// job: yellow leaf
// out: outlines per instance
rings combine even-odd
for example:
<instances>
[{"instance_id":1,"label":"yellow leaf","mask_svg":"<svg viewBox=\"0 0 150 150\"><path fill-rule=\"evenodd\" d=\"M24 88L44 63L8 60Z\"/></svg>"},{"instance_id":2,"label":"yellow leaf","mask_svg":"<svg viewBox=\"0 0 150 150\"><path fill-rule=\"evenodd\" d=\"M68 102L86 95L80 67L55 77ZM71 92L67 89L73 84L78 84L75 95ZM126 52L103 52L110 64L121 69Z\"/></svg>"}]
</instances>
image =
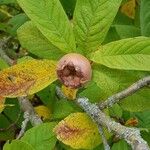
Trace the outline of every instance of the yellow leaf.
<instances>
[{"instance_id":1,"label":"yellow leaf","mask_svg":"<svg viewBox=\"0 0 150 150\"><path fill-rule=\"evenodd\" d=\"M34 60L29 60L13 66L9 68L5 69L0 72L0 95L4 97L16 97L30 95L35 93L41 90L57 79L56 73L55 68L56 70L56 62L49 60L38 60L32 59Z\"/></svg>"},{"instance_id":2,"label":"yellow leaf","mask_svg":"<svg viewBox=\"0 0 150 150\"><path fill-rule=\"evenodd\" d=\"M75 149L92 149L101 143L101 141L98 129L96 124L92 121L90 117L84 113L75 113L71 114L62 121L54 128L54 132L56 133L57 137L57 139L61 141L65 144L70 146Z\"/></svg>"},{"instance_id":3,"label":"yellow leaf","mask_svg":"<svg viewBox=\"0 0 150 150\"><path fill-rule=\"evenodd\" d=\"M51 115L51 113L49 109L45 106L43 105L39 105L41 106L34 107L35 111L43 120L50 119Z\"/></svg>"},{"instance_id":4,"label":"yellow leaf","mask_svg":"<svg viewBox=\"0 0 150 150\"><path fill-rule=\"evenodd\" d=\"M133 19L135 18L135 12L136 4L136 0L127 0L129 1L125 3L121 8L121 12L125 14L127 16Z\"/></svg>"},{"instance_id":5,"label":"yellow leaf","mask_svg":"<svg viewBox=\"0 0 150 150\"><path fill-rule=\"evenodd\" d=\"M73 100L77 97L76 96L78 89L74 89L67 87L63 85L62 84L62 89L61 87L63 94L64 92L64 94L68 99Z\"/></svg>"},{"instance_id":6,"label":"yellow leaf","mask_svg":"<svg viewBox=\"0 0 150 150\"><path fill-rule=\"evenodd\" d=\"M5 106L5 98L0 96L0 113L4 110Z\"/></svg>"}]
</instances>

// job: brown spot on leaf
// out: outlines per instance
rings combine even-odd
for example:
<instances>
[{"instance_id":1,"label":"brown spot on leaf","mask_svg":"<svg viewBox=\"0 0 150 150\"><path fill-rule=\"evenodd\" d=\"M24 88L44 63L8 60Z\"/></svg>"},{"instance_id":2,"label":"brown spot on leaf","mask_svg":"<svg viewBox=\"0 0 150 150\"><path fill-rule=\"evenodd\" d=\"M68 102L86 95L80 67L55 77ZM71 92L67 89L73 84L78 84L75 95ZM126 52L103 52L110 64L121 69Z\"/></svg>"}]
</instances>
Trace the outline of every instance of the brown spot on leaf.
<instances>
[{"instance_id":1,"label":"brown spot on leaf","mask_svg":"<svg viewBox=\"0 0 150 150\"><path fill-rule=\"evenodd\" d=\"M22 93L23 95L27 95L28 91L33 84L35 83L34 79L33 79L29 76L27 76L27 75L20 72L16 73L18 72L13 72L11 73L6 73L1 76L0 77L0 95L7 96L9 93L9 95L13 94Z\"/></svg>"},{"instance_id":2,"label":"brown spot on leaf","mask_svg":"<svg viewBox=\"0 0 150 150\"><path fill-rule=\"evenodd\" d=\"M4 97L16 97L30 95L35 93L41 90L57 79L56 72L55 73L56 67L56 62L47 60L36 60L32 59L34 60L29 60L13 66L3 70L0 73L0 95Z\"/></svg>"},{"instance_id":3,"label":"brown spot on leaf","mask_svg":"<svg viewBox=\"0 0 150 150\"><path fill-rule=\"evenodd\" d=\"M92 149L100 143L100 137L97 126L92 121L90 117L84 113L72 113L63 120L59 122L57 126L54 129L55 134L56 132L57 138L57 139L64 143L65 144L70 146L75 149Z\"/></svg>"},{"instance_id":4,"label":"brown spot on leaf","mask_svg":"<svg viewBox=\"0 0 150 150\"><path fill-rule=\"evenodd\" d=\"M71 139L78 136L79 134L81 136L84 131L78 128L69 126L70 125L66 125L68 124L64 121L64 123L60 126L56 127L55 130L56 134L60 136L59 137L63 140Z\"/></svg>"}]
</instances>

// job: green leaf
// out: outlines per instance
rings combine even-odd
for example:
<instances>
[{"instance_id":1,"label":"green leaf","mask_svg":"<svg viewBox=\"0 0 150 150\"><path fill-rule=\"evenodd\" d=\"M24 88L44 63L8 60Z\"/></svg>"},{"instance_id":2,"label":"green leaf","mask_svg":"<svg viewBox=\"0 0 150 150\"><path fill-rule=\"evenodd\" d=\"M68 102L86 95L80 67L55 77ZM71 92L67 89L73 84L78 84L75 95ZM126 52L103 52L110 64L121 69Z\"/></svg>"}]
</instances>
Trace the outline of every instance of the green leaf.
<instances>
[{"instance_id":1,"label":"green leaf","mask_svg":"<svg viewBox=\"0 0 150 150\"><path fill-rule=\"evenodd\" d=\"M147 141L147 142L150 147L150 131L146 132L147 131L141 131L142 138Z\"/></svg>"},{"instance_id":2,"label":"green leaf","mask_svg":"<svg viewBox=\"0 0 150 150\"><path fill-rule=\"evenodd\" d=\"M135 37L140 36L140 28L134 27L136 26L128 25L114 25L114 26L116 30L116 31L120 37L121 39Z\"/></svg>"},{"instance_id":3,"label":"green leaf","mask_svg":"<svg viewBox=\"0 0 150 150\"><path fill-rule=\"evenodd\" d=\"M99 45L103 42L106 35L115 16L117 12L121 2L121 0L77 0L74 17L74 32L76 37L77 43L80 49L86 54L88 54L88 53L96 50Z\"/></svg>"},{"instance_id":4,"label":"green leaf","mask_svg":"<svg viewBox=\"0 0 150 150\"><path fill-rule=\"evenodd\" d=\"M113 145L111 149L112 150L131 150L131 148L124 140L120 140L119 142L113 144Z\"/></svg>"},{"instance_id":5,"label":"green leaf","mask_svg":"<svg viewBox=\"0 0 150 150\"><path fill-rule=\"evenodd\" d=\"M120 102L121 107L125 110L127 110L133 112L140 111L149 110L150 108L150 103L149 101L150 93L148 88L145 88L143 89L138 92L137 92L131 96L130 96L127 98ZM133 73L134 75L134 72Z\"/></svg>"},{"instance_id":6,"label":"green leaf","mask_svg":"<svg viewBox=\"0 0 150 150\"><path fill-rule=\"evenodd\" d=\"M5 23L1 23L0 21L0 31L8 32L7 31L7 25Z\"/></svg>"},{"instance_id":7,"label":"green leaf","mask_svg":"<svg viewBox=\"0 0 150 150\"><path fill-rule=\"evenodd\" d=\"M14 139L15 133L15 132L14 128L10 128L10 129L2 131L0 131L0 141L3 141L10 140ZM7 119L3 114L0 114L0 129L4 129L10 126L10 123Z\"/></svg>"},{"instance_id":8,"label":"green leaf","mask_svg":"<svg viewBox=\"0 0 150 150\"><path fill-rule=\"evenodd\" d=\"M45 123L38 126L32 128L28 130L25 134L21 139L23 141L31 145L36 149L34 150L45 150L47 149L52 150L54 147L56 143L56 138L53 132L53 128L55 127L57 123L53 122L49 123Z\"/></svg>"},{"instance_id":9,"label":"green leaf","mask_svg":"<svg viewBox=\"0 0 150 150\"><path fill-rule=\"evenodd\" d=\"M142 35L145 36L146 36L150 37L150 10L149 12L150 8L150 1L148 0L141 0L140 15L141 30Z\"/></svg>"},{"instance_id":10,"label":"green leaf","mask_svg":"<svg viewBox=\"0 0 150 150\"><path fill-rule=\"evenodd\" d=\"M0 58L0 70L1 70L8 67L8 65L4 60Z\"/></svg>"},{"instance_id":11,"label":"green leaf","mask_svg":"<svg viewBox=\"0 0 150 150\"><path fill-rule=\"evenodd\" d=\"M96 65L98 66L93 66L93 80L100 88L101 95L101 99L99 100L104 100L116 93L121 91L123 90L138 80L145 76L149 75L149 72L128 71L119 70L115 69L110 69L101 65ZM130 111L141 111L146 110L150 108L150 100L149 102L150 93L148 88L145 88L138 92L137 92L131 96L130 96L122 101L120 104L123 109Z\"/></svg>"},{"instance_id":12,"label":"green leaf","mask_svg":"<svg viewBox=\"0 0 150 150\"><path fill-rule=\"evenodd\" d=\"M8 141L4 146L3 150L35 150L31 145L23 141L19 140L15 140L10 143Z\"/></svg>"},{"instance_id":13,"label":"green leaf","mask_svg":"<svg viewBox=\"0 0 150 150\"><path fill-rule=\"evenodd\" d=\"M117 32L115 27L113 26L111 26L105 38L105 39L102 44L103 44L103 45L113 41L120 40L120 37Z\"/></svg>"},{"instance_id":14,"label":"green leaf","mask_svg":"<svg viewBox=\"0 0 150 150\"><path fill-rule=\"evenodd\" d=\"M32 60L34 60L34 58L31 58L33 57L26 55L28 56L24 56L22 57L17 59L17 64L26 62Z\"/></svg>"},{"instance_id":15,"label":"green leaf","mask_svg":"<svg viewBox=\"0 0 150 150\"><path fill-rule=\"evenodd\" d=\"M96 52L91 55L91 60L95 61L94 62L102 64L110 68L122 69L127 70L137 70L150 71L150 48L150 38L142 37L136 37L138 38L133 38L125 39L109 43L105 45L100 47Z\"/></svg>"},{"instance_id":16,"label":"green leaf","mask_svg":"<svg viewBox=\"0 0 150 150\"><path fill-rule=\"evenodd\" d=\"M138 120L138 127L142 128L146 128L150 129L150 117L149 113L150 115L150 110L146 110L148 111L138 112L133 113L136 118L137 116Z\"/></svg>"},{"instance_id":17,"label":"green leaf","mask_svg":"<svg viewBox=\"0 0 150 150\"><path fill-rule=\"evenodd\" d=\"M141 31L141 28L140 28L140 5L139 5L139 2L137 2L137 4L136 4L136 8L135 8L135 17L133 21L134 21L134 26L140 28L140 31ZM141 32L140 33L141 33Z\"/></svg>"},{"instance_id":18,"label":"green leaf","mask_svg":"<svg viewBox=\"0 0 150 150\"><path fill-rule=\"evenodd\" d=\"M7 32L13 36L16 36L17 29L28 20L28 17L23 13L21 13L17 15L10 19L7 24L8 28L7 27Z\"/></svg>"},{"instance_id":19,"label":"green leaf","mask_svg":"<svg viewBox=\"0 0 150 150\"><path fill-rule=\"evenodd\" d=\"M59 0L43 0L45 1L37 0L18 0L19 3L22 8L29 17L33 22L36 26L47 39L54 45L65 52L70 52L75 51L75 42L72 29L68 19L63 9Z\"/></svg>"},{"instance_id":20,"label":"green leaf","mask_svg":"<svg viewBox=\"0 0 150 150\"><path fill-rule=\"evenodd\" d=\"M21 111L20 113L20 106L17 98L12 99L12 98L9 99L8 97L5 102L6 105L11 105L14 107L6 107L4 110L5 115L9 116L9 120L10 118L12 122L16 122L16 124L18 127L22 127L21 126L23 120L23 116L22 113L20 117L20 115ZM16 121L17 119L17 123Z\"/></svg>"},{"instance_id":21,"label":"green leaf","mask_svg":"<svg viewBox=\"0 0 150 150\"><path fill-rule=\"evenodd\" d=\"M28 20L30 19L23 13L19 13L21 14L18 14L9 19L7 23L0 23L0 30L10 34L12 36L16 36L17 29Z\"/></svg>"},{"instance_id":22,"label":"green leaf","mask_svg":"<svg viewBox=\"0 0 150 150\"><path fill-rule=\"evenodd\" d=\"M52 111L53 111L55 103L56 103L56 88L55 84L52 84L50 85L42 90L43 91L40 91L37 93L36 94L40 99L43 103L45 105Z\"/></svg>"},{"instance_id":23,"label":"green leaf","mask_svg":"<svg viewBox=\"0 0 150 150\"><path fill-rule=\"evenodd\" d=\"M114 25L134 25L134 23L133 19L132 19L128 17L120 11L119 10L113 22Z\"/></svg>"},{"instance_id":24,"label":"green leaf","mask_svg":"<svg viewBox=\"0 0 150 150\"><path fill-rule=\"evenodd\" d=\"M30 52L35 55L36 55L41 58L54 59L56 59L55 60L59 58L64 54L61 50L54 46L51 42L47 40L37 28L31 21L28 21L17 30L17 34L20 42L22 46L23 47L27 49Z\"/></svg>"},{"instance_id":25,"label":"green leaf","mask_svg":"<svg viewBox=\"0 0 150 150\"><path fill-rule=\"evenodd\" d=\"M89 102L94 102L92 103L98 102L101 98L101 90L99 86L98 87L96 83L92 81L83 91L79 93L79 96L82 97L86 97L91 101Z\"/></svg>"},{"instance_id":26,"label":"green leaf","mask_svg":"<svg viewBox=\"0 0 150 150\"><path fill-rule=\"evenodd\" d=\"M0 0L0 5L9 4L17 3L16 2L16 0Z\"/></svg>"},{"instance_id":27,"label":"green leaf","mask_svg":"<svg viewBox=\"0 0 150 150\"><path fill-rule=\"evenodd\" d=\"M121 118L122 116L122 111L121 107L117 104L116 104L114 105L112 106L114 107L109 108L109 112L110 116Z\"/></svg>"},{"instance_id":28,"label":"green leaf","mask_svg":"<svg viewBox=\"0 0 150 150\"><path fill-rule=\"evenodd\" d=\"M70 101L63 100L61 101L56 102L53 109L54 109L52 116L53 119L62 119L68 116L69 114L81 111L80 109L74 102Z\"/></svg>"}]
</instances>

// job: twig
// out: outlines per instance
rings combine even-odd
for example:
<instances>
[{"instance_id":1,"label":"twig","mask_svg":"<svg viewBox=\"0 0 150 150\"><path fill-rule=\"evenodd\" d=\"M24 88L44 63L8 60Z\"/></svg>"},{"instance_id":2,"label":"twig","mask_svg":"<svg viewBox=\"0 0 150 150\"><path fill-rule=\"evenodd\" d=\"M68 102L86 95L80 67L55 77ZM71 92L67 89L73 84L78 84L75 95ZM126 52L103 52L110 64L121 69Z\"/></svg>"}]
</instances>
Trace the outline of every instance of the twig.
<instances>
[{"instance_id":1,"label":"twig","mask_svg":"<svg viewBox=\"0 0 150 150\"><path fill-rule=\"evenodd\" d=\"M105 150L109 150L110 148L108 144L105 136L102 130L102 126L106 126L109 130L114 132L122 138L123 138L131 145L134 150L149 150L149 148L146 142L147 141L144 141L140 135L140 131L137 129L133 128L129 128L122 125L112 120L101 111L96 104L91 104L88 100L87 98L77 98L77 102L91 117L97 124L99 129L99 132L101 135ZM140 81L140 84L136 84L138 85L133 87L137 90L133 92L135 92L139 89L144 86L148 84L148 80L145 80L149 78L145 78L144 77L144 83L142 84L141 85L141 81L143 81L143 79L139 80ZM58 96L63 97L64 97L63 93L59 87L57 87L57 92ZM128 95L127 93L126 98ZM139 83L139 82L135 82L138 83ZM133 90L132 87L131 89ZM124 91L126 91L125 89ZM138 86L138 89L137 88Z\"/></svg>"},{"instance_id":2,"label":"twig","mask_svg":"<svg viewBox=\"0 0 150 150\"><path fill-rule=\"evenodd\" d=\"M9 38L5 38L1 40L0 41L0 56L8 65L12 65L16 62L10 58L6 55L5 50L7 48L7 44L11 37L7 37Z\"/></svg>"},{"instance_id":3,"label":"twig","mask_svg":"<svg viewBox=\"0 0 150 150\"><path fill-rule=\"evenodd\" d=\"M101 111L96 104L91 104L87 98L78 98L77 101L78 103L92 119L99 125L105 126L109 129L108 130L112 131L116 134L120 136L120 138L124 138L127 142L127 143L131 145L133 150L150 150L146 141L144 141L142 137L140 135L140 131L138 129L126 127L112 120Z\"/></svg>"},{"instance_id":4,"label":"twig","mask_svg":"<svg viewBox=\"0 0 150 150\"><path fill-rule=\"evenodd\" d=\"M140 135L140 133L138 129L133 128L129 128L122 125L112 120L101 111L96 104L91 104L88 100L87 98L77 98L77 102L91 117L97 124L98 126L99 132L101 135L105 150L109 150L110 148L108 144L105 136L103 130L102 126L106 126L109 130L114 132L116 134L120 136L120 138L124 138L132 147L135 150L149 150L149 148L146 142L147 141L144 141ZM57 92L58 96L63 97L63 94L60 88L58 86L57 88Z\"/></svg>"},{"instance_id":5,"label":"twig","mask_svg":"<svg viewBox=\"0 0 150 150\"><path fill-rule=\"evenodd\" d=\"M17 139L19 139L24 135L28 122L30 121L33 126L34 126L38 125L42 123L42 121L37 114L36 114L32 105L28 99L27 97L20 97L18 98L21 109L24 111L24 119L25 119L22 123L21 129L18 136L17 135Z\"/></svg>"},{"instance_id":6,"label":"twig","mask_svg":"<svg viewBox=\"0 0 150 150\"><path fill-rule=\"evenodd\" d=\"M98 127L99 131L100 134L103 142L104 148L106 150L110 150L110 146L109 146L106 138L105 135L103 128L100 124Z\"/></svg>"},{"instance_id":7,"label":"twig","mask_svg":"<svg viewBox=\"0 0 150 150\"><path fill-rule=\"evenodd\" d=\"M113 95L103 102L99 104L98 105L101 110L106 108L108 107L112 107L113 104L117 103L121 100L133 94L139 90L140 89L146 86L150 85L150 76L146 76L148 77L143 77L145 78L141 79L132 85L128 87L128 88L118 93Z\"/></svg>"},{"instance_id":8,"label":"twig","mask_svg":"<svg viewBox=\"0 0 150 150\"><path fill-rule=\"evenodd\" d=\"M42 122L41 118L36 114L32 105L28 99L27 97L20 97L18 98L20 105L21 109L26 113L27 113L30 115L28 116L30 121L33 126L35 126L41 124Z\"/></svg>"},{"instance_id":9,"label":"twig","mask_svg":"<svg viewBox=\"0 0 150 150\"><path fill-rule=\"evenodd\" d=\"M30 114L28 112L24 112L24 119L26 119L22 122L21 129L16 139L20 139L24 134L28 123L30 120Z\"/></svg>"}]
</instances>

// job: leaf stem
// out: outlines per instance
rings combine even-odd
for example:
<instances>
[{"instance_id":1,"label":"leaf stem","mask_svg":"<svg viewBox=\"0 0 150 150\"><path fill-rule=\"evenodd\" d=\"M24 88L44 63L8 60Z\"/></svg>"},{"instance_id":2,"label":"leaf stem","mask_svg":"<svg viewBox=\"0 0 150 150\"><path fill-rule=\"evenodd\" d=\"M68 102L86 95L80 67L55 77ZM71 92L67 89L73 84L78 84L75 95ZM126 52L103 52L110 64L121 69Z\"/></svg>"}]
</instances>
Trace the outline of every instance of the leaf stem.
<instances>
[{"instance_id":1,"label":"leaf stem","mask_svg":"<svg viewBox=\"0 0 150 150\"><path fill-rule=\"evenodd\" d=\"M9 38L4 38L1 40L0 41L0 56L7 64L11 66L11 65L15 64L15 61L11 59L11 58L6 55L5 51L7 48L7 44L11 37L7 37Z\"/></svg>"}]
</instances>

